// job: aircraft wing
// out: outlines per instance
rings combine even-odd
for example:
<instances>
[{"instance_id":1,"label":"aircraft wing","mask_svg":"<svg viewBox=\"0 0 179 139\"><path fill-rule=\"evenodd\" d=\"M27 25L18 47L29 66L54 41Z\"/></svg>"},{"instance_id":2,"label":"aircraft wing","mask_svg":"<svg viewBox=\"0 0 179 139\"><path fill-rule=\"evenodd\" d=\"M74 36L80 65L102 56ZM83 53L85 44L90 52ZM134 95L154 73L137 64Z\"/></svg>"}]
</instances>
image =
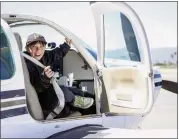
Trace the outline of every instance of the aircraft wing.
<instances>
[{"instance_id":1,"label":"aircraft wing","mask_svg":"<svg viewBox=\"0 0 179 139\"><path fill-rule=\"evenodd\" d=\"M160 69L160 67L155 66L154 68L154 77L155 77L155 75L157 75L161 76L159 77L156 76L156 78L155 78L154 79L155 83L159 83L161 79L162 80L162 84L161 87L166 90L176 94L178 94L178 87L177 74L177 70L175 69Z\"/></svg>"},{"instance_id":2,"label":"aircraft wing","mask_svg":"<svg viewBox=\"0 0 179 139\"><path fill-rule=\"evenodd\" d=\"M154 129L150 130L142 129L144 130L133 129L129 129L111 128L106 128L102 126L98 125L86 125L74 128L73 128L69 130L58 133L48 138L137 138L147 138L159 138L177 138L177 131L176 129L170 130L156 130Z\"/></svg>"}]
</instances>

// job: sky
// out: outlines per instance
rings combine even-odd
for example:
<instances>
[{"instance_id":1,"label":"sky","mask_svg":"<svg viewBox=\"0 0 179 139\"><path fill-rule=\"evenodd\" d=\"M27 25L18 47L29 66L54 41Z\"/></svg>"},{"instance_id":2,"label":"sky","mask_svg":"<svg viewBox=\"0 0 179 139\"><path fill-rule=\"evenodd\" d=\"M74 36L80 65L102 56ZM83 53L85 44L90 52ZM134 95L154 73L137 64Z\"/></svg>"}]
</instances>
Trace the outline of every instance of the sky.
<instances>
[{"instance_id":1,"label":"sky","mask_svg":"<svg viewBox=\"0 0 179 139\"><path fill-rule=\"evenodd\" d=\"M90 10L89 4L86 2L28 2L1 2L1 13L8 13L25 14L41 16L53 21L65 27L85 41L88 44L92 47L96 47L96 41L95 26L93 20L93 16ZM125 2L128 4L134 9L139 16L145 28L147 35L149 41L150 47L154 48L163 47L177 47L177 2ZM56 32L50 28L42 26L38 28L34 26L30 27L17 28L13 31L19 31L21 35L24 43L26 40L28 35L34 32L42 33L48 41L57 41L61 44L64 40L64 38Z\"/></svg>"}]
</instances>

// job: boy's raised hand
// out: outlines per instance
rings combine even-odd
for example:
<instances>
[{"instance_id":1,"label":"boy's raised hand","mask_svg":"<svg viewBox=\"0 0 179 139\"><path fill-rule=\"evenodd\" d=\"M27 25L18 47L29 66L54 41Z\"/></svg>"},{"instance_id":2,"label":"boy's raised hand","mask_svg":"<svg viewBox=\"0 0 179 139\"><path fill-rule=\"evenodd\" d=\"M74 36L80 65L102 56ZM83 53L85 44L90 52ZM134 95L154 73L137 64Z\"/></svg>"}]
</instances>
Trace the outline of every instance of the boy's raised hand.
<instances>
[{"instance_id":1,"label":"boy's raised hand","mask_svg":"<svg viewBox=\"0 0 179 139\"><path fill-rule=\"evenodd\" d=\"M65 39L66 42L70 47L72 43L72 39L66 38Z\"/></svg>"}]
</instances>

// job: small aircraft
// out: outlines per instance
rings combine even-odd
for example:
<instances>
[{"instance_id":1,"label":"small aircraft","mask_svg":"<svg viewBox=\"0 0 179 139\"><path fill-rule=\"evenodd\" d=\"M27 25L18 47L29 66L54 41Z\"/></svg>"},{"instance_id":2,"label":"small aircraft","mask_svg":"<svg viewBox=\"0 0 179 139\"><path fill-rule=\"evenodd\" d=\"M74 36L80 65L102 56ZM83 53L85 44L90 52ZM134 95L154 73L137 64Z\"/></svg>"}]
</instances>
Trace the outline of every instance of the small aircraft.
<instances>
[{"instance_id":1,"label":"small aircraft","mask_svg":"<svg viewBox=\"0 0 179 139\"><path fill-rule=\"evenodd\" d=\"M100 126L108 128L137 129L140 123L152 109L162 86L162 81L160 72L156 69L153 68L151 57L150 49L146 33L141 21L136 13L130 6L123 2L91 2L90 4L93 15L96 28L97 46L97 51L95 51L87 45L81 39L65 28L51 21L44 18L30 15L12 14L1 14L1 87L1 138L8 138L15 137L26 138L26 137L45 138L52 137L52 135L77 127L94 126ZM13 32L12 28L17 26L36 25L38 24L47 25L60 33L60 34L73 40L72 44L75 49L71 49L65 57L64 57L62 65L63 66L62 75L68 78L69 73L74 73L73 86L82 89L83 92L91 93L95 97L95 102L93 106L87 110L78 112L76 111L66 118L54 119L47 120L43 118L42 110L36 93L29 80L29 76L24 58L21 54L22 48L22 42L21 37L17 32ZM123 46L117 59L110 58L106 57L106 51L105 47L109 47L111 37L106 34L110 32L113 34L120 37L114 44ZM49 49L53 49L53 46L57 44L48 42ZM118 26L120 30L113 28L107 28L107 23L114 27ZM120 41L121 43L116 43Z\"/></svg>"}]
</instances>

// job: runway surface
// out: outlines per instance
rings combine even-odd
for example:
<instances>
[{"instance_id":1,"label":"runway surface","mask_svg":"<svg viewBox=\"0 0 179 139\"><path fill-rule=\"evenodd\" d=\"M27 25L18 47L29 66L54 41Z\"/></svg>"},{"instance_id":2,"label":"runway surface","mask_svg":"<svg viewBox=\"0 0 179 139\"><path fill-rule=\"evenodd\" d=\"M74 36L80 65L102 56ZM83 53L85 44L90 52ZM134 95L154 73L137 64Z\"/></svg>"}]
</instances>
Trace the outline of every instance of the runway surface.
<instances>
[{"instance_id":1,"label":"runway surface","mask_svg":"<svg viewBox=\"0 0 179 139\"><path fill-rule=\"evenodd\" d=\"M142 129L177 129L177 94L167 91L163 89L161 89L161 91L155 104L151 112L142 123L141 126Z\"/></svg>"}]
</instances>

